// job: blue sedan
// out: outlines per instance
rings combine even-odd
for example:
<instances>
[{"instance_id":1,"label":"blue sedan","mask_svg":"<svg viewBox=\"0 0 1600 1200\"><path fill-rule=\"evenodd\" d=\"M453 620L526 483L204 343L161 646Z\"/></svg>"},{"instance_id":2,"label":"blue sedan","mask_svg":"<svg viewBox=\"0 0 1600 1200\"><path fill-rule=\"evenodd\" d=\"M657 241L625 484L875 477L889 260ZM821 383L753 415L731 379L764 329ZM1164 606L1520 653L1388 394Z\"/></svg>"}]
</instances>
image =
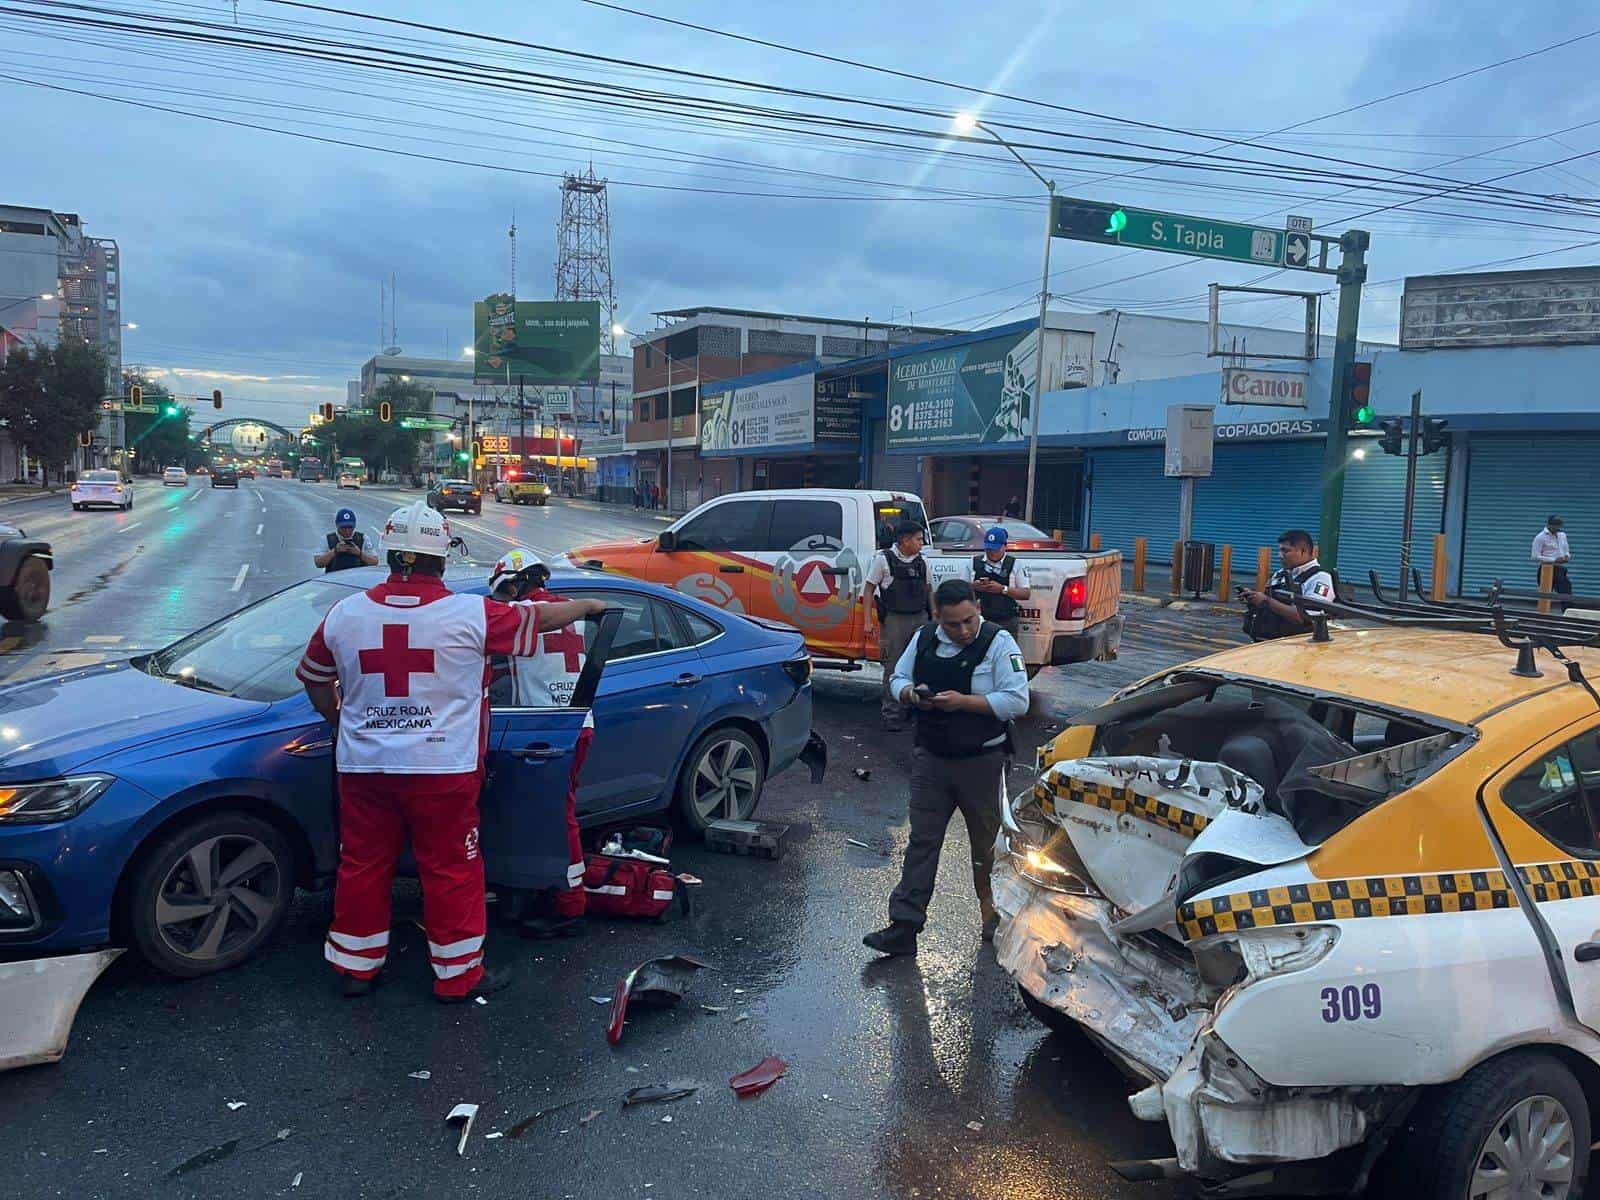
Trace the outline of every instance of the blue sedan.
<instances>
[{"instance_id":1,"label":"blue sedan","mask_svg":"<svg viewBox=\"0 0 1600 1200\"><path fill-rule=\"evenodd\" d=\"M152 654L0 688L0 957L31 957L129 943L159 970L192 977L232 967L256 953L285 917L295 887L327 887L337 866L332 732L312 709L293 673L310 634L334 602L383 578L376 569L347 571L299 583ZM617 617L588 625L583 650L589 664L566 705L515 706L509 678L493 686L487 779L482 805L483 846L490 884L518 887L555 885L566 874L561 814L575 748L590 712L596 729L577 790L580 819L589 826L670 810L691 834L717 819L751 816L767 778L803 757L819 775L826 751L812 732L811 664L798 631L746 619L663 587L585 572L567 572L548 585L566 597L602 597ZM483 592L481 573L469 580L446 577L455 590Z\"/></svg>"}]
</instances>

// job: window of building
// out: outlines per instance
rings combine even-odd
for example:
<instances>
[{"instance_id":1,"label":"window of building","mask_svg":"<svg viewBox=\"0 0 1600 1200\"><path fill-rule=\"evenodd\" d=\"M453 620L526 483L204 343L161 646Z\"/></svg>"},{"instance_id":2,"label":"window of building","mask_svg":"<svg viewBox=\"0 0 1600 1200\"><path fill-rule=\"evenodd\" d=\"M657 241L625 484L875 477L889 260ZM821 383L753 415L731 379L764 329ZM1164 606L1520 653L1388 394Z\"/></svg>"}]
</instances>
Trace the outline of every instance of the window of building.
<instances>
[{"instance_id":1,"label":"window of building","mask_svg":"<svg viewBox=\"0 0 1600 1200\"><path fill-rule=\"evenodd\" d=\"M674 416L685 416L692 415L695 411L695 389L676 390L672 395L672 411Z\"/></svg>"},{"instance_id":2,"label":"window of building","mask_svg":"<svg viewBox=\"0 0 1600 1200\"><path fill-rule=\"evenodd\" d=\"M1595 804L1600 801L1600 733L1592 730L1540 757L1507 783L1501 793L1506 805L1565 851L1587 858L1600 857L1600 835L1596 823Z\"/></svg>"}]
</instances>

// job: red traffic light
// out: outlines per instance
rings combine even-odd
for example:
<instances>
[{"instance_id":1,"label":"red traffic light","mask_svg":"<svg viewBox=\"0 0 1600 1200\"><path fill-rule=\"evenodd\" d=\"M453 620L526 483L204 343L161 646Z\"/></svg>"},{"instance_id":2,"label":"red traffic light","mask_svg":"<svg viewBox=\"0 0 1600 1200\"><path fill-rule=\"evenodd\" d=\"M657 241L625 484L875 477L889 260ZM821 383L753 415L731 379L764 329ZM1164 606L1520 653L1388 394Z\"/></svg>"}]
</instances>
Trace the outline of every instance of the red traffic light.
<instances>
[{"instance_id":1,"label":"red traffic light","mask_svg":"<svg viewBox=\"0 0 1600 1200\"><path fill-rule=\"evenodd\" d=\"M212 393L212 401L214 409L221 409L223 406L223 397L220 389L214 389Z\"/></svg>"},{"instance_id":2,"label":"red traffic light","mask_svg":"<svg viewBox=\"0 0 1600 1200\"><path fill-rule=\"evenodd\" d=\"M388 423L392 420L392 404L388 401L381 401L379 407L379 417L381 422Z\"/></svg>"},{"instance_id":3,"label":"red traffic light","mask_svg":"<svg viewBox=\"0 0 1600 1200\"><path fill-rule=\"evenodd\" d=\"M331 422L334 418L334 404L331 402L324 402L321 407L323 419Z\"/></svg>"}]
</instances>

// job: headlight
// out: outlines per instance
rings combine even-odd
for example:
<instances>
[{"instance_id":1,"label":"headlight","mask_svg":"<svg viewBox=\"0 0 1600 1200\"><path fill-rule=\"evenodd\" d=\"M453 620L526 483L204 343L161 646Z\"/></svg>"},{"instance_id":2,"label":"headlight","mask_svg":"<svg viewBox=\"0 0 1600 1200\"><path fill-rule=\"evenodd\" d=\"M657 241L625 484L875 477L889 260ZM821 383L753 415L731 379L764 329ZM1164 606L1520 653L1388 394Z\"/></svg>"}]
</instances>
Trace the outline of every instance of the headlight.
<instances>
[{"instance_id":1,"label":"headlight","mask_svg":"<svg viewBox=\"0 0 1600 1200\"><path fill-rule=\"evenodd\" d=\"M112 776L93 774L29 783L0 785L0 823L28 824L53 822L68 819L80 813L112 784Z\"/></svg>"}]
</instances>

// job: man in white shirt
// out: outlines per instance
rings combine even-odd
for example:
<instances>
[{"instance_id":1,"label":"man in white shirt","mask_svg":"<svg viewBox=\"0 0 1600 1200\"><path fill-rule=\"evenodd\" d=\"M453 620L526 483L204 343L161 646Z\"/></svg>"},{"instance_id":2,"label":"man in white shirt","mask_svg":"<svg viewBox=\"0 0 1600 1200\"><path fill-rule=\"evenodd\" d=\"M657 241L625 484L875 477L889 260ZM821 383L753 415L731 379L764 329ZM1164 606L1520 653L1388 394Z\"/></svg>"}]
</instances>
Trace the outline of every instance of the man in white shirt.
<instances>
[{"instance_id":1,"label":"man in white shirt","mask_svg":"<svg viewBox=\"0 0 1600 1200\"><path fill-rule=\"evenodd\" d=\"M1552 590L1558 594L1572 595L1572 588L1566 564L1570 561L1570 551L1563 520L1559 515L1552 514L1548 519L1546 526L1537 533L1532 542L1531 558L1541 576L1544 563L1553 564Z\"/></svg>"},{"instance_id":2,"label":"man in white shirt","mask_svg":"<svg viewBox=\"0 0 1600 1200\"><path fill-rule=\"evenodd\" d=\"M1281 535L1278 544L1281 567L1272 577L1265 592L1240 588L1240 595L1250 609L1245 618L1245 631L1256 641L1292 636L1310 631L1310 620L1293 604L1270 593L1276 592L1316 599L1337 600L1333 577L1317 560L1311 535L1305 530L1291 529Z\"/></svg>"},{"instance_id":3,"label":"man in white shirt","mask_svg":"<svg viewBox=\"0 0 1600 1200\"><path fill-rule=\"evenodd\" d=\"M935 592L936 622L914 637L894 666L890 686L898 700L917 710L917 733L912 765L909 806L910 835L900 881L889 901L890 925L863 938L869 948L887 955L913 955L935 884L940 855L950 818L959 808L967 827L984 941L992 941L997 921L989 883L999 822L998 799L1001 774L1005 769L1010 722L1025 714L1029 705L1028 681L1021 652L1010 633L981 617L972 585L961 578L944 581Z\"/></svg>"},{"instance_id":4,"label":"man in white shirt","mask_svg":"<svg viewBox=\"0 0 1600 1200\"><path fill-rule=\"evenodd\" d=\"M880 708L884 729L897 733L904 728L908 712L888 686L893 668L918 629L932 619L932 595L926 563L921 554L925 530L916 522L904 520L895 528L895 543L875 556L866 574L863 596L867 638L878 624L879 659L884 674ZM878 602L884 607L879 625Z\"/></svg>"}]
</instances>

